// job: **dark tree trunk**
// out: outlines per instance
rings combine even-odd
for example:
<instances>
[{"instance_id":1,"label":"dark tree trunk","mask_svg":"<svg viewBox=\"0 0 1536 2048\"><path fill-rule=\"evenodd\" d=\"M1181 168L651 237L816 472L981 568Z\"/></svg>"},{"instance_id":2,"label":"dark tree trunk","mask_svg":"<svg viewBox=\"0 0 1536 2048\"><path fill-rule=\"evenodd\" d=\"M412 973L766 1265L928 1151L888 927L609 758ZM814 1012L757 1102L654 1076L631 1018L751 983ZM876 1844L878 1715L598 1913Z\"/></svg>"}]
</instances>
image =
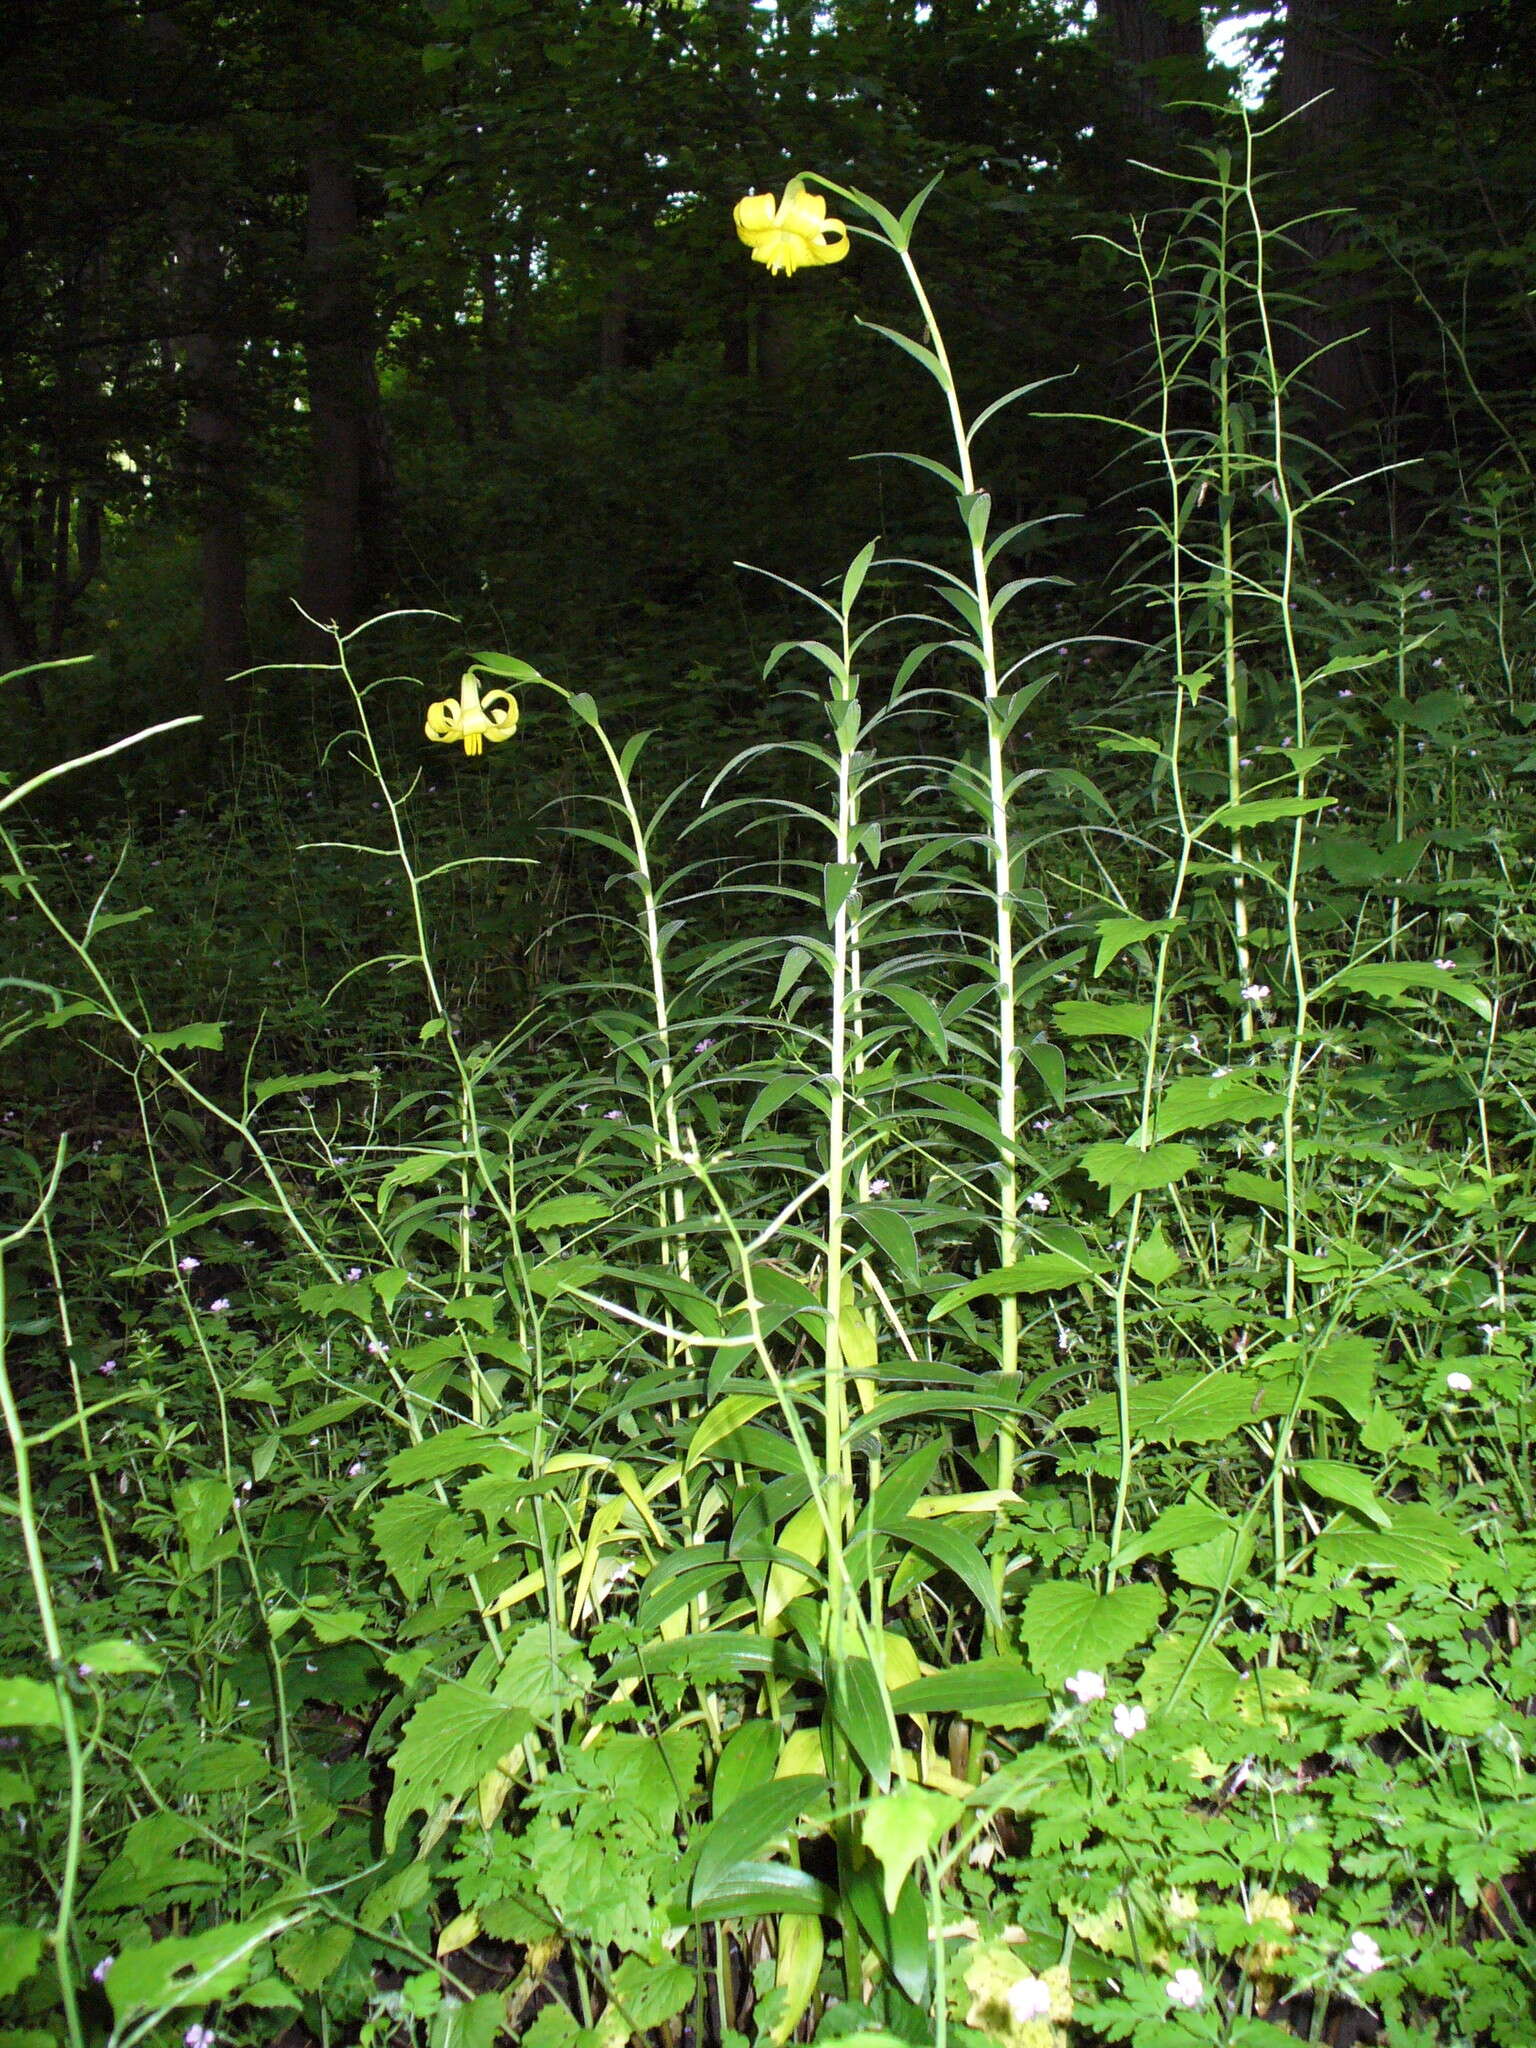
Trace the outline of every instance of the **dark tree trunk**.
<instances>
[{"instance_id":1,"label":"dark tree trunk","mask_svg":"<svg viewBox=\"0 0 1536 2048\"><path fill-rule=\"evenodd\" d=\"M236 353L224 307L224 260L214 235L202 231L185 236L186 301L191 327L185 346L186 430L197 513L201 612L201 667L199 704L214 739L238 710L243 693L231 679L249 663L246 610L247 570L244 506L243 441L238 407Z\"/></svg>"},{"instance_id":2,"label":"dark tree trunk","mask_svg":"<svg viewBox=\"0 0 1536 2048\"><path fill-rule=\"evenodd\" d=\"M1292 118L1281 136L1303 181L1308 212L1319 206L1351 204L1381 138L1390 95L1389 51L1393 0L1290 0L1276 90L1279 112ZM1350 216L1345 214L1306 221L1293 233L1301 293L1312 303L1297 314L1298 346L1313 359L1305 376L1334 426L1359 418L1381 400L1383 340L1376 330L1372 273L1334 261L1353 249Z\"/></svg>"},{"instance_id":3,"label":"dark tree trunk","mask_svg":"<svg viewBox=\"0 0 1536 2048\"><path fill-rule=\"evenodd\" d=\"M372 379L371 319L363 288L355 174L350 153L329 136L314 147L309 160L306 259L307 307L306 361L310 433L310 481L304 516L299 602L318 624L346 631L357 622L359 589L359 525L366 438L366 413Z\"/></svg>"},{"instance_id":4,"label":"dark tree trunk","mask_svg":"<svg viewBox=\"0 0 1536 2048\"><path fill-rule=\"evenodd\" d=\"M1176 102L1198 95L1207 72L1207 57L1199 0L1099 0L1096 25L1101 45L1121 79L1130 112L1138 126L1155 132L1166 131L1176 125L1170 110Z\"/></svg>"}]
</instances>

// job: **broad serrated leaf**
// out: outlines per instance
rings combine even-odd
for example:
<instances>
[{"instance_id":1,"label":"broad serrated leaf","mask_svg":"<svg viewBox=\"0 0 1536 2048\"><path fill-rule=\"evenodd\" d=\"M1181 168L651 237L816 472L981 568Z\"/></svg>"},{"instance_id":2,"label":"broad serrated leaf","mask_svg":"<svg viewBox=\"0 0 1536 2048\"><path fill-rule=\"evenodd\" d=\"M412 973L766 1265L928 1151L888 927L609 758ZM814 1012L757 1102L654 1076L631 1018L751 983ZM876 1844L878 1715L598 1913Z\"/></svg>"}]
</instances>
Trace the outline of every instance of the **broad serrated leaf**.
<instances>
[{"instance_id":1,"label":"broad serrated leaf","mask_svg":"<svg viewBox=\"0 0 1536 2048\"><path fill-rule=\"evenodd\" d=\"M161 1670L161 1660L143 1646L127 1638L116 1637L90 1641L74 1652L75 1660L85 1673L116 1675L134 1674L155 1675Z\"/></svg>"},{"instance_id":2,"label":"broad serrated leaf","mask_svg":"<svg viewBox=\"0 0 1536 2048\"><path fill-rule=\"evenodd\" d=\"M141 2014L168 2008L202 2007L239 1993L248 1978L254 1961L267 1945L267 1933L261 1926L235 1922L196 1935L166 1938L146 1947L124 1946L106 1976L105 1988L119 2023Z\"/></svg>"},{"instance_id":3,"label":"broad serrated leaf","mask_svg":"<svg viewBox=\"0 0 1536 2048\"><path fill-rule=\"evenodd\" d=\"M1368 1477L1355 1467L1338 1460L1319 1458L1298 1460L1295 1469L1296 1477L1315 1494L1353 1509L1378 1528L1386 1529L1391 1526L1392 1518L1387 1507L1378 1497Z\"/></svg>"},{"instance_id":4,"label":"broad serrated leaf","mask_svg":"<svg viewBox=\"0 0 1536 2048\"><path fill-rule=\"evenodd\" d=\"M1096 981L1126 948L1144 942L1147 938L1176 932L1181 928L1182 920L1176 919L1149 920L1130 916L1113 916L1094 920L1099 939L1092 974Z\"/></svg>"},{"instance_id":5,"label":"broad serrated leaf","mask_svg":"<svg viewBox=\"0 0 1536 2048\"><path fill-rule=\"evenodd\" d=\"M1330 1529L1317 1539L1316 1552L1319 1562L1329 1570L1354 1569L1389 1578L1422 1579L1429 1584L1447 1585L1457 1572L1469 1569L1479 1561L1479 1550L1448 1517L1417 1503L1393 1503L1390 1529Z\"/></svg>"},{"instance_id":6,"label":"broad serrated leaf","mask_svg":"<svg viewBox=\"0 0 1536 2048\"><path fill-rule=\"evenodd\" d=\"M1226 1516L1202 1501L1177 1502L1161 1512L1147 1530L1124 1537L1113 1561L1118 1572L1143 1557L1167 1555L1174 1551L1215 1539L1232 1526Z\"/></svg>"},{"instance_id":7,"label":"broad serrated leaf","mask_svg":"<svg viewBox=\"0 0 1536 2048\"><path fill-rule=\"evenodd\" d=\"M1057 1582L1036 1585L1026 1601L1021 1622L1021 1638L1032 1665L1049 1685L1056 1686L1070 1673L1080 1668L1102 1671L1152 1636L1164 1609L1164 1597L1156 1586L1141 1584L1121 1586L1104 1595L1087 1585Z\"/></svg>"},{"instance_id":8,"label":"broad serrated leaf","mask_svg":"<svg viewBox=\"0 0 1536 2048\"><path fill-rule=\"evenodd\" d=\"M1254 825L1290 819L1317 813L1330 807L1332 798L1277 797L1248 799L1224 806L1207 819L1201 830L1228 829L1239 830Z\"/></svg>"},{"instance_id":9,"label":"broad serrated leaf","mask_svg":"<svg viewBox=\"0 0 1536 2048\"><path fill-rule=\"evenodd\" d=\"M1200 1165L1202 1155L1192 1146L1177 1142L1156 1144L1145 1148L1128 1143L1107 1140L1086 1148L1078 1163L1093 1182L1108 1193L1110 1214L1114 1214L1133 1194L1170 1186Z\"/></svg>"},{"instance_id":10,"label":"broad serrated leaf","mask_svg":"<svg viewBox=\"0 0 1536 2048\"><path fill-rule=\"evenodd\" d=\"M1128 1395L1132 1436L1141 1441L1172 1445L1219 1441L1244 1427L1285 1409L1288 1394L1283 1386L1266 1387L1254 1378L1218 1369L1205 1374L1173 1374L1133 1384ZM1106 1393L1059 1417L1059 1427L1113 1431L1117 1423L1116 1397Z\"/></svg>"},{"instance_id":11,"label":"broad serrated leaf","mask_svg":"<svg viewBox=\"0 0 1536 2048\"><path fill-rule=\"evenodd\" d=\"M1168 1242L1160 1223L1133 1253L1131 1263L1134 1274L1145 1283L1153 1287L1160 1286L1180 1272L1183 1263L1178 1253Z\"/></svg>"},{"instance_id":12,"label":"broad serrated leaf","mask_svg":"<svg viewBox=\"0 0 1536 2048\"><path fill-rule=\"evenodd\" d=\"M977 1298L1039 1293L1082 1283L1104 1269L1102 1260L1082 1261L1062 1251L1029 1254L1006 1267L995 1269L946 1291L929 1309L928 1320L933 1322L951 1314L957 1308Z\"/></svg>"},{"instance_id":13,"label":"broad serrated leaf","mask_svg":"<svg viewBox=\"0 0 1536 2048\"><path fill-rule=\"evenodd\" d=\"M1098 1036L1122 1037L1143 1042L1152 1026L1154 1013L1151 1005L1143 1003L1113 1003L1073 999L1058 1002L1051 1007L1054 1025L1067 1038Z\"/></svg>"},{"instance_id":14,"label":"broad serrated leaf","mask_svg":"<svg viewBox=\"0 0 1536 2048\"><path fill-rule=\"evenodd\" d=\"M184 1050L208 1050L217 1052L223 1049L223 1026L218 1023L192 1023L183 1026L144 1034L143 1042L147 1049L157 1053Z\"/></svg>"},{"instance_id":15,"label":"broad serrated leaf","mask_svg":"<svg viewBox=\"0 0 1536 2048\"><path fill-rule=\"evenodd\" d=\"M458 1471L484 1469L512 1477L527 1469L528 1451L499 1437L494 1431L466 1423L450 1425L395 1453L384 1468L389 1483L402 1487L439 1478Z\"/></svg>"},{"instance_id":16,"label":"broad serrated leaf","mask_svg":"<svg viewBox=\"0 0 1536 2048\"><path fill-rule=\"evenodd\" d=\"M1285 1107L1282 1099L1241 1074L1231 1073L1220 1076L1184 1076L1167 1083L1159 1097L1154 1115L1153 1136L1161 1142L1184 1131L1203 1129L1222 1123L1240 1123L1278 1118Z\"/></svg>"},{"instance_id":17,"label":"broad serrated leaf","mask_svg":"<svg viewBox=\"0 0 1536 2048\"><path fill-rule=\"evenodd\" d=\"M1492 1002L1480 989L1450 971L1436 968L1432 963L1408 962L1381 962L1348 966L1332 977L1327 987L1387 999L1411 997L1423 993L1442 994L1470 1009L1486 1023L1493 1022Z\"/></svg>"},{"instance_id":18,"label":"broad serrated leaf","mask_svg":"<svg viewBox=\"0 0 1536 2048\"><path fill-rule=\"evenodd\" d=\"M441 1801L471 1792L485 1773L532 1731L533 1721L527 1710L506 1704L480 1686L456 1680L445 1683L412 1711L390 1765L396 1779L383 1821L385 1854L393 1850L404 1822L417 1810L429 1811Z\"/></svg>"},{"instance_id":19,"label":"broad serrated leaf","mask_svg":"<svg viewBox=\"0 0 1536 2048\"><path fill-rule=\"evenodd\" d=\"M521 1219L527 1228L537 1231L570 1227L605 1220L611 1213L610 1205L599 1197L582 1193L546 1198L536 1203Z\"/></svg>"},{"instance_id":20,"label":"broad serrated leaf","mask_svg":"<svg viewBox=\"0 0 1536 2048\"><path fill-rule=\"evenodd\" d=\"M35 1973L43 1952L44 1936L41 1930L12 1923L0 1923L0 1997L11 1994L29 1977Z\"/></svg>"}]
</instances>

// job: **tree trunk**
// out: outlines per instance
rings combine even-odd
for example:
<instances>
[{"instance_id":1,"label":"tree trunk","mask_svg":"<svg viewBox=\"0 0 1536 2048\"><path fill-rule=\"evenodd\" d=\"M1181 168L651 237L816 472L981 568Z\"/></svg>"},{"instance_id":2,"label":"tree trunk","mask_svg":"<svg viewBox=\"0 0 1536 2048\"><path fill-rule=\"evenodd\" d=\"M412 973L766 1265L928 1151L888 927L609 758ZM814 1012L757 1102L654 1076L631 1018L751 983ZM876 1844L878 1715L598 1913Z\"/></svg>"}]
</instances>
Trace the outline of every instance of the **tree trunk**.
<instances>
[{"instance_id":1,"label":"tree trunk","mask_svg":"<svg viewBox=\"0 0 1536 2048\"><path fill-rule=\"evenodd\" d=\"M1356 196L1373 148L1380 144L1390 96L1389 52L1392 0L1290 0L1276 94L1280 113L1292 117L1281 137L1303 182L1307 212L1331 203L1347 207ZM1302 268L1296 284L1311 304L1298 310L1296 346L1313 357L1305 376L1333 427L1360 417L1381 401L1382 341L1375 328L1373 276L1352 263L1347 269L1332 261L1356 248L1349 213L1304 221L1291 236Z\"/></svg>"},{"instance_id":2,"label":"tree trunk","mask_svg":"<svg viewBox=\"0 0 1536 2048\"><path fill-rule=\"evenodd\" d=\"M1114 70L1119 73L1131 113L1140 127L1165 132L1175 125L1170 109L1173 103L1197 94L1207 75L1207 56L1199 0L1098 0L1097 33Z\"/></svg>"},{"instance_id":3,"label":"tree trunk","mask_svg":"<svg viewBox=\"0 0 1536 2048\"><path fill-rule=\"evenodd\" d=\"M372 366L369 310L364 300L355 175L350 156L331 135L319 140L309 158L306 257L307 309L306 361L310 430L310 485L304 513L299 603L319 626L346 631L357 622L359 579L359 521L365 446L365 411Z\"/></svg>"},{"instance_id":4,"label":"tree trunk","mask_svg":"<svg viewBox=\"0 0 1536 2048\"><path fill-rule=\"evenodd\" d=\"M183 237L186 306L191 329L185 343L186 432L197 517L201 614L201 666L199 706L209 727L207 738L216 739L236 712L243 693L231 680L249 661L246 612L247 572L244 506L243 443L238 409L236 352L223 307L224 258L216 238L204 229Z\"/></svg>"}]
</instances>

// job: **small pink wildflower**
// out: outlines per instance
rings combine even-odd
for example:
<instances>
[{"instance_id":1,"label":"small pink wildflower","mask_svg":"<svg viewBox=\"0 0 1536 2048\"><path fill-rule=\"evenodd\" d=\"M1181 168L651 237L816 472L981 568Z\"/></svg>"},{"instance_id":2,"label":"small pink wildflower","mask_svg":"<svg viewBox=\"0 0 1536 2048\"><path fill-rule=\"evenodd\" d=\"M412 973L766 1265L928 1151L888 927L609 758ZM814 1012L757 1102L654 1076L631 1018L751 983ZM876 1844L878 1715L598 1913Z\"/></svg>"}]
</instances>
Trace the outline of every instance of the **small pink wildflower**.
<instances>
[{"instance_id":1,"label":"small pink wildflower","mask_svg":"<svg viewBox=\"0 0 1536 2048\"><path fill-rule=\"evenodd\" d=\"M1381 1949L1373 1937L1358 1930L1353 1933L1343 1956L1343 1961L1361 1975L1372 1974L1381 1968L1384 1960Z\"/></svg>"},{"instance_id":2,"label":"small pink wildflower","mask_svg":"<svg viewBox=\"0 0 1536 2048\"><path fill-rule=\"evenodd\" d=\"M1182 1968L1165 1984L1165 1993L1169 2001L1190 2010L1199 2006L1204 2000L1204 1987L1197 1972L1189 1968Z\"/></svg>"},{"instance_id":3,"label":"small pink wildflower","mask_svg":"<svg viewBox=\"0 0 1536 2048\"><path fill-rule=\"evenodd\" d=\"M1047 2018L1051 2009L1051 1993L1049 1987L1038 1977L1030 1976L1018 1980L1008 1988L1006 2002L1011 2018L1020 2025Z\"/></svg>"}]
</instances>

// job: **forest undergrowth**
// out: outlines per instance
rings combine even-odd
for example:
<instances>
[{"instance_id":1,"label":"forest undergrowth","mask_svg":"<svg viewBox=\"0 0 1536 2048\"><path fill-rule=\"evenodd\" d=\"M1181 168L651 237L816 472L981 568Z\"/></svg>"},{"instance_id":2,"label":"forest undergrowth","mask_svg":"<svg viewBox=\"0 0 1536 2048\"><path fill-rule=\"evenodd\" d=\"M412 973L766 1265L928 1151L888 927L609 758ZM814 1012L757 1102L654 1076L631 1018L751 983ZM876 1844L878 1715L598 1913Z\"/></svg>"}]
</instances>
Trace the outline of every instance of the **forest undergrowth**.
<instances>
[{"instance_id":1,"label":"forest undergrowth","mask_svg":"<svg viewBox=\"0 0 1536 2048\"><path fill-rule=\"evenodd\" d=\"M873 540L832 584L796 590L805 633L775 650L764 735L725 760L689 714L649 742L582 683L482 650L444 704L372 664L370 628L337 641L325 759L260 761L220 820L170 819L154 839L63 839L28 822L49 769L1 795L7 905L3 1415L10 1448L0 1669L0 2048L424 2043L424 2048L753 2048L807 2040L970 2048L1253 2048L1282 2041L1527 2048L1534 2023L1531 1283L1532 489L1521 441L1453 473L1391 562L1350 544L1357 477L1304 431L1307 380L1249 135L1240 132L1117 250L1149 335L1118 616L1063 637L1049 529L995 523L986 426L1009 403L1069 411L1071 387L1023 388L967 413L914 253L921 214L807 178L737 209L740 237L775 267L894 262L914 299L893 370L931 378L950 439L915 461L956 516L953 554L930 563ZM229 1015L237 962L260 963L261 1018Z\"/></svg>"}]
</instances>

